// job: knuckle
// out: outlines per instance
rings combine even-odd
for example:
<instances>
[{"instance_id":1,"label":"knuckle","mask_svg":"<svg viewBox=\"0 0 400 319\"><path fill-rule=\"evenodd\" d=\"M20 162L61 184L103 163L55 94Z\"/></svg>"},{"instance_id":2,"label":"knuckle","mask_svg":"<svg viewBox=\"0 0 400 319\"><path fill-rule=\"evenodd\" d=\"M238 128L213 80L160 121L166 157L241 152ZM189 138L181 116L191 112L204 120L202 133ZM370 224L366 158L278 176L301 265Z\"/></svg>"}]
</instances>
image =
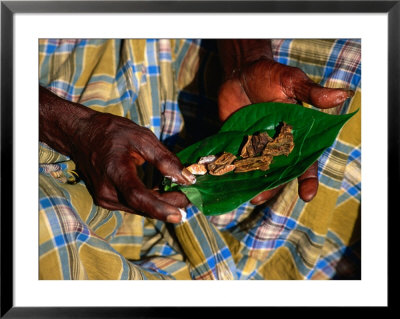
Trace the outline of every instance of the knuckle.
<instances>
[{"instance_id":1,"label":"knuckle","mask_svg":"<svg viewBox=\"0 0 400 319\"><path fill-rule=\"evenodd\" d=\"M166 153L162 153L158 158L158 160L160 167L161 168L167 170L172 170L176 168L178 166L179 160L176 159L174 155Z\"/></svg>"},{"instance_id":2,"label":"knuckle","mask_svg":"<svg viewBox=\"0 0 400 319\"><path fill-rule=\"evenodd\" d=\"M141 132L142 138L146 141L151 141L153 142L155 138L158 141L156 137L152 131L148 128L144 127L141 128Z\"/></svg>"},{"instance_id":3,"label":"knuckle","mask_svg":"<svg viewBox=\"0 0 400 319\"><path fill-rule=\"evenodd\" d=\"M147 207L149 202L150 202L144 191L137 189L136 190L131 192L128 194L126 199L131 207L134 209L149 213Z\"/></svg>"},{"instance_id":4,"label":"knuckle","mask_svg":"<svg viewBox=\"0 0 400 319\"><path fill-rule=\"evenodd\" d=\"M297 78L301 80L308 79L308 77L305 72L300 69L300 68L295 67L291 67L287 70L292 73L292 76Z\"/></svg>"},{"instance_id":5,"label":"knuckle","mask_svg":"<svg viewBox=\"0 0 400 319\"><path fill-rule=\"evenodd\" d=\"M128 153L121 155L114 154L109 154L105 160L104 171L109 179L113 181L117 181L126 180L126 177L131 176L132 173L135 172L133 163L131 158Z\"/></svg>"}]
</instances>

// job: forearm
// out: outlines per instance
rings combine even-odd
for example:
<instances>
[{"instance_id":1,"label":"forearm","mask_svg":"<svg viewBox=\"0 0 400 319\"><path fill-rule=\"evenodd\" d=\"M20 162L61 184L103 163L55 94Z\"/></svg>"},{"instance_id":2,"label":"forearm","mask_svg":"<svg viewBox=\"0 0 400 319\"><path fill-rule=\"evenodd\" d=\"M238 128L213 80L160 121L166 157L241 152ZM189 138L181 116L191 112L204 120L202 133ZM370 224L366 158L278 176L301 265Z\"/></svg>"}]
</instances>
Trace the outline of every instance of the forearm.
<instances>
[{"instance_id":1,"label":"forearm","mask_svg":"<svg viewBox=\"0 0 400 319\"><path fill-rule=\"evenodd\" d=\"M95 111L76 103L71 102L63 99L43 87L39 86L39 140L47 144L59 152L66 155L71 155L74 143L74 139L78 132L78 123L83 120L88 119Z\"/></svg>"},{"instance_id":2,"label":"forearm","mask_svg":"<svg viewBox=\"0 0 400 319\"><path fill-rule=\"evenodd\" d=\"M271 44L271 40L265 39L226 39L224 40L218 40L218 47L220 58L224 73L226 78L232 77L235 72L243 68L244 66L260 59L273 59Z\"/></svg>"}]
</instances>

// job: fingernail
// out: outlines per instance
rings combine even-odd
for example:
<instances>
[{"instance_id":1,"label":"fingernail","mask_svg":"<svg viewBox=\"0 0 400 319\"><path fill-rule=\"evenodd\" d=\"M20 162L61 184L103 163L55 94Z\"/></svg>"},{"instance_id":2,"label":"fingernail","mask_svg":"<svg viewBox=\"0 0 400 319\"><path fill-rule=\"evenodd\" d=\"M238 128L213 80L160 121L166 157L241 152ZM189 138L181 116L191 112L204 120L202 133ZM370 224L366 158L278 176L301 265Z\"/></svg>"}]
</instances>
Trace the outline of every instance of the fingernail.
<instances>
[{"instance_id":1,"label":"fingernail","mask_svg":"<svg viewBox=\"0 0 400 319\"><path fill-rule=\"evenodd\" d=\"M166 221L170 223L179 223L181 219L181 216L177 214L171 214L173 215L169 215L166 217Z\"/></svg>"},{"instance_id":2,"label":"fingernail","mask_svg":"<svg viewBox=\"0 0 400 319\"><path fill-rule=\"evenodd\" d=\"M169 179L173 182L175 182L173 183L177 182L177 179L173 177L169 176L164 176Z\"/></svg>"},{"instance_id":3,"label":"fingernail","mask_svg":"<svg viewBox=\"0 0 400 319\"><path fill-rule=\"evenodd\" d=\"M179 208L179 210L181 214L182 218L181 216L181 222L186 222L187 220L187 212L184 210Z\"/></svg>"},{"instance_id":4,"label":"fingernail","mask_svg":"<svg viewBox=\"0 0 400 319\"><path fill-rule=\"evenodd\" d=\"M355 93L353 90L349 90L347 91L348 97L353 97Z\"/></svg>"},{"instance_id":5,"label":"fingernail","mask_svg":"<svg viewBox=\"0 0 400 319\"><path fill-rule=\"evenodd\" d=\"M196 177L192 174L185 168L182 171L182 175L186 180L192 184L195 184L196 182Z\"/></svg>"},{"instance_id":6,"label":"fingernail","mask_svg":"<svg viewBox=\"0 0 400 319\"><path fill-rule=\"evenodd\" d=\"M260 200L262 201L251 201L251 205L252 204L256 206L258 206L265 203L265 200Z\"/></svg>"}]
</instances>

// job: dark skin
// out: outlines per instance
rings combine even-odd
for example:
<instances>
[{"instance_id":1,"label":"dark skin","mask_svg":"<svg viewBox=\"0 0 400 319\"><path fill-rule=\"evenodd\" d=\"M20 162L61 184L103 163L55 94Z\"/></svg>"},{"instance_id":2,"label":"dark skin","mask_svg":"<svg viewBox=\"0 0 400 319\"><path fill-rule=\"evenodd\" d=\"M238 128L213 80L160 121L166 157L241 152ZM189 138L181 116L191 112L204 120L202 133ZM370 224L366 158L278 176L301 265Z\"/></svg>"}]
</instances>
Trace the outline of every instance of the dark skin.
<instances>
[{"instance_id":1,"label":"dark skin","mask_svg":"<svg viewBox=\"0 0 400 319\"><path fill-rule=\"evenodd\" d=\"M224 121L233 113L244 106L255 103L266 102L297 103L306 102L322 109L330 108L340 105L348 98L354 95L353 90L324 88L315 83L302 71L298 68L283 65L273 60L271 40L219 40L218 45L221 62L224 72L225 78L219 92L218 101L220 121ZM313 199L317 193L318 187L318 162L315 162L305 173L298 178L298 192L301 199L307 202ZM285 185L282 185L274 189L263 192L251 200L252 204L259 205L264 203L276 195Z\"/></svg>"},{"instance_id":2,"label":"dark skin","mask_svg":"<svg viewBox=\"0 0 400 319\"><path fill-rule=\"evenodd\" d=\"M186 207L189 202L183 194L178 192L160 193L154 190L147 189L137 175L137 168L146 161L152 164L165 176L169 176L179 184L188 185L195 182L195 177L186 170L176 156L166 149L151 131L136 124L125 118L92 110L79 104L64 100L42 87L39 87L39 139L59 152L69 156L76 164L80 174L96 204L110 210L120 210L153 218L172 223L181 222L181 215L177 207ZM322 108L335 107L353 94L348 90L323 88L311 81L301 70L273 62L270 40L220 40L218 44L225 78L219 92L219 114L221 121L225 121L233 112L251 103L275 101L289 103L304 101ZM299 196L307 202L314 197L318 189L317 162L299 178ZM259 194L251 202L257 205L265 202L277 194L285 185Z\"/></svg>"},{"instance_id":3,"label":"dark skin","mask_svg":"<svg viewBox=\"0 0 400 319\"><path fill-rule=\"evenodd\" d=\"M174 192L163 194L147 189L137 175L137 167L147 161L152 164L164 175L172 178L182 185L188 185L194 182L195 177L184 168L177 157L165 148L150 130L142 127L125 118L92 110L79 104L64 100L42 87L39 87L39 137L41 141L46 143L61 153L69 156L75 162L80 175L84 181L96 204L110 210L119 210L138 214L173 223L178 223L181 219L181 215L177 207L183 207L187 205L186 197L182 194Z\"/></svg>"}]
</instances>

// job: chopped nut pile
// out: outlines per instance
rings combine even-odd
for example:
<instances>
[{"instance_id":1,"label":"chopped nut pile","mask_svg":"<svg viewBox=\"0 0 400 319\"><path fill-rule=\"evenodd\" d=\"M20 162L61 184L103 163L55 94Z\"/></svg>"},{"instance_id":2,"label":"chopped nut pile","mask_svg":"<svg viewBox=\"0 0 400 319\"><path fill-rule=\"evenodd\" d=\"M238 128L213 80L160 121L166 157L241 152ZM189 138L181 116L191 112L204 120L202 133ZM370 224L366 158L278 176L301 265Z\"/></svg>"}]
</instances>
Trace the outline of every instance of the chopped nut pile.
<instances>
[{"instance_id":1,"label":"chopped nut pile","mask_svg":"<svg viewBox=\"0 0 400 319\"><path fill-rule=\"evenodd\" d=\"M294 141L291 126L283 122L283 125L278 135L275 139L271 138L266 132L262 132L255 135L249 135L246 142L240 151L240 160L233 154L226 152L219 156L211 155L200 158L199 162L186 167L193 175L203 175L207 173L214 175L220 176L232 171L239 173L260 170L264 171L268 170L270 165L273 160L274 156L284 155L288 156L294 148Z\"/></svg>"}]
</instances>

